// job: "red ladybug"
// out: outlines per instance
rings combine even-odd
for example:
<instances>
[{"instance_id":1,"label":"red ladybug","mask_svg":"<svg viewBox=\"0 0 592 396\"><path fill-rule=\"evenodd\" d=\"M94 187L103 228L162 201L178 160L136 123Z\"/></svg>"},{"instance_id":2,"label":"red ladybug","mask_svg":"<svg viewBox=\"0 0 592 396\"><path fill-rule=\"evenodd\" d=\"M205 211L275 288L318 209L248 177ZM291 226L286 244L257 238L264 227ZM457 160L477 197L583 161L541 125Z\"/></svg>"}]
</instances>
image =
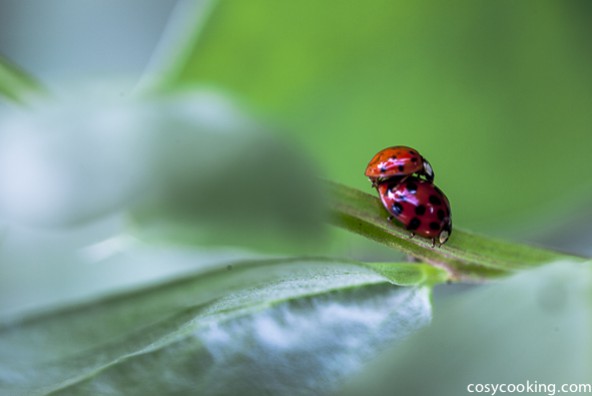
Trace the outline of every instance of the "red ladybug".
<instances>
[{"instance_id":1,"label":"red ladybug","mask_svg":"<svg viewBox=\"0 0 592 396\"><path fill-rule=\"evenodd\" d=\"M406 176L414 174L422 175L429 181L433 181L434 177L434 172L429 162L424 158L414 149L406 146L392 146L384 149L377 153L371 160L367 166L365 173L372 183L374 188L380 183L397 176Z\"/></svg>"},{"instance_id":2,"label":"red ladybug","mask_svg":"<svg viewBox=\"0 0 592 396\"><path fill-rule=\"evenodd\" d=\"M439 245L444 244L448 239L452 231L451 213L449 201L443 192L432 183L414 176L410 176L404 179L388 181L378 185L379 196L384 206L393 217L404 225L406 229L412 232L412 237L416 234L431 239L434 247L437 239Z\"/></svg>"}]
</instances>

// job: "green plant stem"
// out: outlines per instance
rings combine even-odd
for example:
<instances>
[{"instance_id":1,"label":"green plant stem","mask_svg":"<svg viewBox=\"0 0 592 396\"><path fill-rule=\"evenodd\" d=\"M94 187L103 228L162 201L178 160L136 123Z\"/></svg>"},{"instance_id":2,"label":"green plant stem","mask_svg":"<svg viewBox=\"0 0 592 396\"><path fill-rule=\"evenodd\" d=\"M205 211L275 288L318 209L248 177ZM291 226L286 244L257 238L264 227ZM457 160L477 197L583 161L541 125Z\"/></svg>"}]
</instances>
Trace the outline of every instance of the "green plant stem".
<instances>
[{"instance_id":1,"label":"green plant stem","mask_svg":"<svg viewBox=\"0 0 592 396\"><path fill-rule=\"evenodd\" d=\"M503 241L470 233L455 227L449 241L441 247L433 247L430 240L419 237L411 239L408 231L394 223L387 220L388 214L377 197L333 182L328 182L331 200L331 223L337 226L361 235L403 252L429 264L446 269L450 274L451 280L466 280L477 281L495 278L509 273L563 260L576 261L585 261L585 258L565 254L542 248Z\"/></svg>"}]
</instances>

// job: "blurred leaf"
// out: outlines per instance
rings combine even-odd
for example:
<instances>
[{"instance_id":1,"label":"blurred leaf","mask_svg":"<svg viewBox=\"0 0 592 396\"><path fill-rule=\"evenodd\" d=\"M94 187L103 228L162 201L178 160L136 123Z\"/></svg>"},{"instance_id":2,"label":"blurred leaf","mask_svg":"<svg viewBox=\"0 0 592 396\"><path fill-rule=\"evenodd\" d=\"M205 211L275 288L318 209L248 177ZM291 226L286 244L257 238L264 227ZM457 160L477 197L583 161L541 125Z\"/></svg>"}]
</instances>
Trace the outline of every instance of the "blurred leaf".
<instances>
[{"instance_id":1,"label":"blurred leaf","mask_svg":"<svg viewBox=\"0 0 592 396\"><path fill-rule=\"evenodd\" d=\"M172 90L206 83L234 91L269 115L281 120L315 154L331 178L360 189L368 186L362 170L375 152L390 145L405 144L418 148L434 165L438 182L454 203L456 223L474 229L496 226L506 231L521 223L528 236L564 223L573 209L586 206L592 196L592 178L583 178L580 170L589 169L589 148L592 144L589 127L592 123L592 77L588 22L591 8L582 6L576 13L571 2L538 1L536 14L529 2L498 1L494 2L455 1L453 7L446 3L375 0L338 7L331 3L314 1L290 2L255 0L247 2L217 1L204 27L201 10L184 15L200 24L180 46L181 57L167 57L176 66L169 68L163 86Z\"/></svg>"},{"instance_id":2,"label":"blurred leaf","mask_svg":"<svg viewBox=\"0 0 592 396\"><path fill-rule=\"evenodd\" d=\"M257 244L257 239L271 245L277 242L278 231L295 239L297 244L320 237L324 212L320 184L309 161L295 146L268 133L269 127L257 123L242 114L225 98L212 95L193 102L193 108L181 100L171 102L165 110L172 116L162 121L159 132L154 139L151 172L156 183L152 186L153 194L134 206L133 219L142 237L159 240L166 239L191 243L208 243Z\"/></svg>"},{"instance_id":3,"label":"blurred leaf","mask_svg":"<svg viewBox=\"0 0 592 396\"><path fill-rule=\"evenodd\" d=\"M16 66L0 55L0 94L10 100L19 103L26 103L32 94L38 94L42 92L42 89L38 82L21 69Z\"/></svg>"},{"instance_id":4,"label":"blurred leaf","mask_svg":"<svg viewBox=\"0 0 592 396\"><path fill-rule=\"evenodd\" d=\"M404 252L431 264L445 268L450 272L453 279L474 279L495 277L511 271L526 269L551 263L560 260L584 261L584 259L549 250L502 241L469 233L455 227L448 242L440 247L432 248L430 240L419 237L409 239L409 232L387 220L388 215L378 198L345 186L329 182L328 185L331 190L331 207L333 211L333 222L338 226L357 233Z\"/></svg>"},{"instance_id":5,"label":"blurred leaf","mask_svg":"<svg viewBox=\"0 0 592 396\"><path fill-rule=\"evenodd\" d=\"M112 99L86 92L56 101L40 103L29 109L7 109L0 119L0 217L11 222L38 227L66 227L80 224L126 210L132 210L137 233L147 238L248 244L288 234L294 239L309 240L318 238L323 208L316 175L308 160L293 145L266 132L272 128L253 121L228 98L213 91L138 100Z\"/></svg>"},{"instance_id":6,"label":"blurred leaf","mask_svg":"<svg viewBox=\"0 0 592 396\"><path fill-rule=\"evenodd\" d=\"M72 97L38 102L32 107L4 110L0 118L0 217L4 220L18 224L36 227L60 227L76 225L93 220L120 210L141 190L145 177L147 158L147 138L151 137L143 128L149 125L149 110L138 103L108 100L85 92L76 94Z\"/></svg>"},{"instance_id":7,"label":"blurred leaf","mask_svg":"<svg viewBox=\"0 0 592 396\"><path fill-rule=\"evenodd\" d=\"M390 282L405 284L410 287L392 287L381 275L355 263L322 259L285 259L234 263L168 284L22 319L4 320L0 327L0 387L11 395L29 394L167 394L202 391L208 394L261 394L267 392L278 394L308 394L312 390L333 390L340 380L361 368L363 363L391 341L405 336L428 323L430 319L429 286L442 279L442 271L421 264L392 264L388 271Z\"/></svg>"},{"instance_id":8,"label":"blurred leaf","mask_svg":"<svg viewBox=\"0 0 592 396\"><path fill-rule=\"evenodd\" d=\"M190 220L194 217L205 221L212 220L218 223L222 214L225 220L239 226L250 220L249 229L257 222L263 227L267 219L265 215L271 212L275 215L286 215L285 222L292 222L293 227L298 227L308 205L310 214L318 212L318 208L306 199L306 195L315 191L313 177L304 184L302 170L297 168L297 155L285 146L265 136L258 135L228 136L200 136L194 133L188 134L177 129L164 138L168 142L157 155L163 155L156 161L162 161L155 166L156 178L162 181L157 197L162 203L161 211L179 221Z\"/></svg>"},{"instance_id":9,"label":"blurred leaf","mask_svg":"<svg viewBox=\"0 0 592 396\"><path fill-rule=\"evenodd\" d=\"M393 348L367 367L363 373L353 378L341 395L371 394L376 395L393 395L393 389L404 395L452 395L466 394L468 384L524 384L549 386L549 388L537 388L526 393L555 395L563 384L590 384L592 380L592 355L589 346L592 318L591 294L592 290L591 262L577 264L563 262L526 272L505 281L464 291L447 299L436 299L434 320L431 326L413 335L403 343ZM498 389L496 394L504 393Z\"/></svg>"}]
</instances>

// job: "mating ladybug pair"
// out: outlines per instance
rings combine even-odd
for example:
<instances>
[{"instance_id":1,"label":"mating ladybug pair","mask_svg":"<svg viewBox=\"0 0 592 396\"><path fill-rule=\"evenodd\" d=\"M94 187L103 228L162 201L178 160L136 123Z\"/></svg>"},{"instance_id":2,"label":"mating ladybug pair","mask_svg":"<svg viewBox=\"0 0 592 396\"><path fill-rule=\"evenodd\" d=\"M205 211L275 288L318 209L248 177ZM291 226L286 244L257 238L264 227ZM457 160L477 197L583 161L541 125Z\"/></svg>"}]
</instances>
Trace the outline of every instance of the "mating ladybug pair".
<instances>
[{"instance_id":1,"label":"mating ladybug pair","mask_svg":"<svg viewBox=\"0 0 592 396\"><path fill-rule=\"evenodd\" d=\"M437 241L440 246L447 241L452 231L451 213L449 201L443 192L433 184L434 173L430 163L414 149L404 146L394 146L382 150L374 156L367 166L365 173L379 193L380 198L386 210L390 213L389 220L395 219L404 225L407 230L411 231L411 237L418 235L431 239L434 247Z\"/></svg>"}]
</instances>

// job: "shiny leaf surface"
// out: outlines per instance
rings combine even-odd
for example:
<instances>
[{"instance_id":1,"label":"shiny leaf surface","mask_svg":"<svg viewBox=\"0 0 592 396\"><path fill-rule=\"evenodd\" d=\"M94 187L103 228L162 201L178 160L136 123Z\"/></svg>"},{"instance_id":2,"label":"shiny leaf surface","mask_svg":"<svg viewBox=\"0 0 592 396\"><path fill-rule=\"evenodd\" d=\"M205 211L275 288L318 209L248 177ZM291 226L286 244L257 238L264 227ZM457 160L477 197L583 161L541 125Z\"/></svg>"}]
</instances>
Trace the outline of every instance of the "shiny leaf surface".
<instances>
[{"instance_id":1,"label":"shiny leaf surface","mask_svg":"<svg viewBox=\"0 0 592 396\"><path fill-rule=\"evenodd\" d=\"M388 279L369 269L352 262L308 259L286 259L233 263L164 285L31 317L3 321L0 327L0 383L2 389L11 395L125 393L159 394L202 390L209 394L243 393L247 383L250 394L272 393L307 394L311 389L329 391L348 375L357 371L383 347L427 324L431 316L428 285L442 280L442 272L429 266L414 264L392 264L388 270ZM390 283L404 284L408 287L394 286Z\"/></svg>"}]
</instances>

